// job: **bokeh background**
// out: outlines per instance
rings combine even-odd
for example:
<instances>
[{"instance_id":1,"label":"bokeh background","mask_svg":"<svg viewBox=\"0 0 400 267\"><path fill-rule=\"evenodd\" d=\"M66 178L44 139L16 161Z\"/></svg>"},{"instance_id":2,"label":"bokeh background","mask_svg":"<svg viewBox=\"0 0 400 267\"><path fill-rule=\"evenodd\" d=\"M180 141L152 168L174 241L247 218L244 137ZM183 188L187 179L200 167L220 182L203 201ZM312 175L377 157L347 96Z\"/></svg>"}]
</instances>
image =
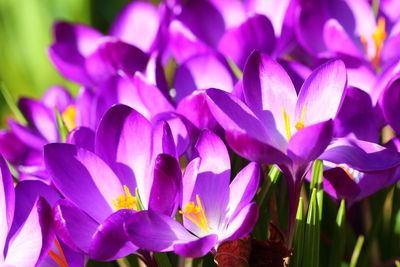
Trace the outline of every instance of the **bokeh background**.
<instances>
[{"instance_id":1,"label":"bokeh background","mask_svg":"<svg viewBox=\"0 0 400 267\"><path fill-rule=\"evenodd\" d=\"M115 16L129 0L23 0L19 1L13 0L0 0L0 84L2 88L0 96L0 127L6 127L6 119L12 115L3 95L5 89L9 92L13 101L16 102L20 96L39 98L48 87L55 84L65 85L73 94L77 92L78 86L62 78L56 71L48 58L47 49L52 42L52 24L56 21L60 20L91 25L105 34Z\"/></svg>"}]
</instances>

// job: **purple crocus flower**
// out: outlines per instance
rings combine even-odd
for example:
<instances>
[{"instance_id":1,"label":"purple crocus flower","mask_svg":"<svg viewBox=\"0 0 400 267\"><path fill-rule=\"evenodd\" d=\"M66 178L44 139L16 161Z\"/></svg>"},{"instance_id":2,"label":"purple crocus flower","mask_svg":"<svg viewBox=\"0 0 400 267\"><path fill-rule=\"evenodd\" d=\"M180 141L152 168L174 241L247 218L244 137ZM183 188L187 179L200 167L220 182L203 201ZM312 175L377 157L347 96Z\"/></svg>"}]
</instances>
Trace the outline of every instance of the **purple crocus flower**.
<instances>
[{"instance_id":1,"label":"purple crocus flower","mask_svg":"<svg viewBox=\"0 0 400 267\"><path fill-rule=\"evenodd\" d=\"M399 110L400 98L400 74L398 74L392 78L392 79L383 90L379 99L379 105L386 123L390 125L397 134L398 136L400 133L400 122L399 118L400 114Z\"/></svg>"},{"instance_id":2,"label":"purple crocus flower","mask_svg":"<svg viewBox=\"0 0 400 267\"><path fill-rule=\"evenodd\" d=\"M348 87L344 99L343 103L334 121L335 137L344 137L352 135L358 139L361 140L377 143L379 142L380 128L376 118L375 110L374 110L370 96L363 90L353 87Z\"/></svg>"},{"instance_id":3,"label":"purple crocus flower","mask_svg":"<svg viewBox=\"0 0 400 267\"><path fill-rule=\"evenodd\" d=\"M150 3L140 1L136 1L127 5L117 17L112 26L109 35L104 35L89 26L62 22L58 22L53 26L55 41L49 49L49 54L55 67L59 70L62 75L71 80L87 86L94 86L100 84L119 72L122 72L130 75L138 71L145 71L150 57L157 57L162 55L166 41L165 41L168 22L168 15L162 3L158 8Z\"/></svg>"},{"instance_id":4,"label":"purple crocus flower","mask_svg":"<svg viewBox=\"0 0 400 267\"><path fill-rule=\"evenodd\" d=\"M172 251L184 257L200 257L204 255L223 241L234 240L244 237L253 229L258 217L258 210L255 203L251 201L257 191L260 175L260 168L258 164L251 163L241 170L230 184L230 161L229 154L223 142L212 132L204 131L200 136L195 147L196 157L188 164L183 177L181 208L180 214L183 218L183 225L172 218L154 211L143 211L134 214L126 220L125 227L131 241L138 246L151 251Z\"/></svg>"},{"instance_id":5,"label":"purple crocus flower","mask_svg":"<svg viewBox=\"0 0 400 267\"><path fill-rule=\"evenodd\" d=\"M209 106L216 119L225 130L227 140L232 149L245 158L261 163L277 164L286 176L289 185L290 197L289 228L292 226L303 179L312 161L320 155L330 143L333 133L333 120L341 104L346 84L346 72L343 62L339 60L333 60L314 70L304 83L298 95L295 90L290 78L281 66L269 57L256 51L249 58L244 71L243 82L244 103L232 95L216 89L207 90Z\"/></svg>"},{"instance_id":6,"label":"purple crocus flower","mask_svg":"<svg viewBox=\"0 0 400 267\"><path fill-rule=\"evenodd\" d=\"M400 177L395 175L396 168L400 163L400 154L395 150L389 149L370 142L362 141L355 139L347 139L341 138L333 142L320 157L324 162L325 167L324 176L324 191L336 199L345 199L351 204L378 191L379 190L396 182Z\"/></svg>"},{"instance_id":7,"label":"purple crocus flower","mask_svg":"<svg viewBox=\"0 0 400 267\"><path fill-rule=\"evenodd\" d=\"M54 184L65 198L57 203L54 209L56 226L56 231L61 240L73 249L86 254L92 259L101 260L110 260L125 256L139 249L127 240L121 224L125 218L139 210L139 195L144 208L157 211L170 216L175 214L178 204L178 194L181 182L181 172L176 157L175 147L169 125L165 124L160 127L152 127L151 123L135 110L123 105L116 105L105 114L96 132L94 153L81 147L68 144L50 144L45 146L45 162Z\"/></svg>"},{"instance_id":8,"label":"purple crocus flower","mask_svg":"<svg viewBox=\"0 0 400 267\"><path fill-rule=\"evenodd\" d=\"M21 212L17 213L16 210L21 208L15 205L20 202L25 208L23 196L17 198L14 189L13 180L6 162L0 154L0 210L1 214L0 218L0 264L3 266L17 266L26 267L35 266L47 255L54 236L52 225L52 216L51 209L48 203L41 197L37 198L26 213L24 218L16 217L17 214L21 215Z\"/></svg>"},{"instance_id":9,"label":"purple crocus flower","mask_svg":"<svg viewBox=\"0 0 400 267\"><path fill-rule=\"evenodd\" d=\"M60 141L60 137L55 114L55 107L59 110L64 121L70 131L86 119L85 115L78 110L82 108L82 101L78 99L74 100L68 91L64 88L60 86L53 86L48 89L41 100L37 100L29 98L21 98L18 103L18 106L27 121L27 125L23 125L13 120L9 120L10 131L4 130L0 133L0 152L3 153L7 160L14 165L20 174L19 180L30 179L34 177L46 180L47 175L44 169L43 158L43 146L48 143Z\"/></svg>"}]
</instances>

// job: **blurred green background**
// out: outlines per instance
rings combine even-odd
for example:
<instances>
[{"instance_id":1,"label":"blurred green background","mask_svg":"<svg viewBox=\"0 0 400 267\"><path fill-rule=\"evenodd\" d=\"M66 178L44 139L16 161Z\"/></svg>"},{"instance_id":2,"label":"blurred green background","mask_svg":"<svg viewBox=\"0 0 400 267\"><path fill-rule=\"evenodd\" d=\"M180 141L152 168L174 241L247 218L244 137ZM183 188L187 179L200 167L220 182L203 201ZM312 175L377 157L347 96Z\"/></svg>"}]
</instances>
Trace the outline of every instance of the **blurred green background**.
<instances>
[{"instance_id":1,"label":"blurred green background","mask_svg":"<svg viewBox=\"0 0 400 267\"><path fill-rule=\"evenodd\" d=\"M47 55L47 48L52 42L52 25L55 21L60 20L91 25L106 34L113 19L123 6L130 1L126 0L26 0L19 1L12 0L0 0L0 80L1 86L6 87L15 102L21 96L26 96L39 98L48 87L55 84L64 85L75 94L79 86L63 79L55 70ZM12 116L2 94L0 100L0 127L6 127L6 118Z\"/></svg>"}]
</instances>

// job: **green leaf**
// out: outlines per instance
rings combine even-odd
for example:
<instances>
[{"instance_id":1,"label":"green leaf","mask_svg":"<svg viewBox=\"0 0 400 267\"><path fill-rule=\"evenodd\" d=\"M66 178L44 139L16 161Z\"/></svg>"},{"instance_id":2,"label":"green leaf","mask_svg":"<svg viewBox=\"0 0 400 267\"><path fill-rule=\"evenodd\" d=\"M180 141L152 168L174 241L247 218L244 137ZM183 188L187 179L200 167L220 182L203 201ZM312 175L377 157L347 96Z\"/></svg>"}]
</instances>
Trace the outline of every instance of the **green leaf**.
<instances>
[{"instance_id":1,"label":"green leaf","mask_svg":"<svg viewBox=\"0 0 400 267\"><path fill-rule=\"evenodd\" d=\"M242 79L243 75L243 73L240 69L230 58L226 58L231 69L235 75L239 80Z\"/></svg>"},{"instance_id":2,"label":"green leaf","mask_svg":"<svg viewBox=\"0 0 400 267\"><path fill-rule=\"evenodd\" d=\"M302 266L308 266L312 267L315 266L319 266L319 256L320 234L320 227L319 210L317 198L317 190L314 188L312 192L308 209L307 214L307 219L305 227L305 238L304 247L303 262Z\"/></svg>"},{"instance_id":3,"label":"green leaf","mask_svg":"<svg viewBox=\"0 0 400 267\"><path fill-rule=\"evenodd\" d=\"M301 266L302 257L304 252L303 253L304 246L303 248L304 242L304 229L305 225L304 208L303 199L304 198L300 197L297 211L296 216L296 222L294 238L294 249L293 253L294 253L290 261L290 266Z\"/></svg>"},{"instance_id":4,"label":"green leaf","mask_svg":"<svg viewBox=\"0 0 400 267\"><path fill-rule=\"evenodd\" d=\"M345 241L346 233L345 235L346 208L345 201L346 200L342 199L340 205L337 215L336 220L335 228L333 234L333 240L331 250L330 258L329 262L329 266L334 267L340 266L344 253L345 245Z\"/></svg>"},{"instance_id":5,"label":"green leaf","mask_svg":"<svg viewBox=\"0 0 400 267\"><path fill-rule=\"evenodd\" d=\"M62 142L65 142L66 140L66 138L69 132L67 127L66 126L64 121L58 109L56 108L55 108L57 124L60 136Z\"/></svg>"},{"instance_id":6,"label":"green leaf","mask_svg":"<svg viewBox=\"0 0 400 267\"><path fill-rule=\"evenodd\" d=\"M26 124L27 122L25 118L20 110L17 105L16 102L12 96L10 92L6 86L3 82L1 82L0 87L0 91L4 98L8 106L14 115L18 122L19 122L22 124Z\"/></svg>"},{"instance_id":7,"label":"green leaf","mask_svg":"<svg viewBox=\"0 0 400 267\"><path fill-rule=\"evenodd\" d=\"M154 252L154 257L158 265L158 266L167 267L172 267L172 266L166 253L162 253Z\"/></svg>"},{"instance_id":8,"label":"green leaf","mask_svg":"<svg viewBox=\"0 0 400 267\"><path fill-rule=\"evenodd\" d=\"M257 239L266 240L267 238L268 221L267 214L267 204L275 186L279 179L281 172L277 167L273 165L270 169L268 174L269 182L265 181L259 192L256 197L256 201L259 206L260 215L258 221L254 230L254 234Z\"/></svg>"},{"instance_id":9,"label":"green leaf","mask_svg":"<svg viewBox=\"0 0 400 267\"><path fill-rule=\"evenodd\" d=\"M145 210L145 208L141 200L141 199L138 188L135 189L135 194L138 205L139 211L141 211Z\"/></svg>"},{"instance_id":10,"label":"green leaf","mask_svg":"<svg viewBox=\"0 0 400 267\"><path fill-rule=\"evenodd\" d=\"M315 160L313 165L312 168L312 177L310 185L310 190L312 190L314 188L321 189L322 185L323 169L323 162L320 160Z\"/></svg>"},{"instance_id":11,"label":"green leaf","mask_svg":"<svg viewBox=\"0 0 400 267\"><path fill-rule=\"evenodd\" d=\"M360 235L357 240L353 253L351 259L349 267L356 267L360 253L362 249L364 241L364 236L362 235Z\"/></svg>"}]
</instances>

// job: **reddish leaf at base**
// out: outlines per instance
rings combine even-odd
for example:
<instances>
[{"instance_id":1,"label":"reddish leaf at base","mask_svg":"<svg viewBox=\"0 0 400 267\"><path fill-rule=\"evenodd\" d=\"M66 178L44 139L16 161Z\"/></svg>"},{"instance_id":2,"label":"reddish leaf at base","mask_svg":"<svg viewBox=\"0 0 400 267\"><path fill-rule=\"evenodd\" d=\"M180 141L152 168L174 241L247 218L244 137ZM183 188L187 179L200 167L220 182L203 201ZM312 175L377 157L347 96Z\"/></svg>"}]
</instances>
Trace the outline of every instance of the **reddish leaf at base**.
<instances>
[{"instance_id":1,"label":"reddish leaf at base","mask_svg":"<svg viewBox=\"0 0 400 267\"><path fill-rule=\"evenodd\" d=\"M248 266L255 267L282 267L286 266L285 259L291 255L292 250L285 247L284 236L276 226L271 223L270 222L269 227L270 236L268 241L263 241L252 239L249 235L241 239L233 241L228 241L221 244L218 248L215 259L218 263L218 266L225 267L231 266L248 267Z\"/></svg>"}]
</instances>

